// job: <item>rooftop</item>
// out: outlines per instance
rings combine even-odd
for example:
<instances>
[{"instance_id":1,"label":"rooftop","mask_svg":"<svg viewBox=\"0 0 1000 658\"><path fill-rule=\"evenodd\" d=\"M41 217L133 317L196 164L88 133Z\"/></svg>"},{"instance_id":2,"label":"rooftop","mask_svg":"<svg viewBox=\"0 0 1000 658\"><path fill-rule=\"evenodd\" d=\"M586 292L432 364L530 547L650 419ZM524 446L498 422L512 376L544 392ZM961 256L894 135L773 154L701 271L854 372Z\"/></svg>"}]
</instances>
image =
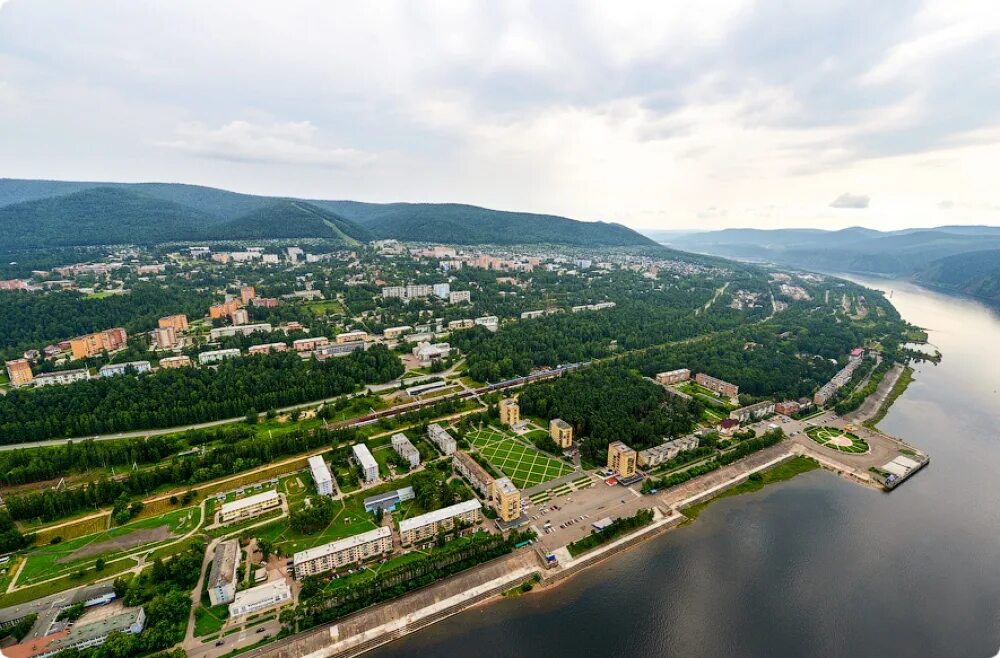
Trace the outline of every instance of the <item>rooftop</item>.
<instances>
[{"instance_id":1,"label":"rooftop","mask_svg":"<svg viewBox=\"0 0 1000 658\"><path fill-rule=\"evenodd\" d=\"M372 468L377 469L378 465L366 444L359 443L352 446L352 450L356 459L357 459L363 469L367 470Z\"/></svg>"},{"instance_id":2,"label":"rooftop","mask_svg":"<svg viewBox=\"0 0 1000 658\"><path fill-rule=\"evenodd\" d=\"M248 497L223 504L221 508L223 512L240 509L262 503L272 499L277 499L279 494L274 490L268 490Z\"/></svg>"},{"instance_id":3,"label":"rooftop","mask_svg":"<svg viewBox=\"0 0 1000 658\"><path fill-rule=\"evenodd\" d=\"M377 540L391 536L391 530L385 526L356 535L295 553L293 557L294 565L303 563Z\"/></svg>"},{"instance_id":4,"label":"rooftop","mask_svg":"<svg viewBox=\"0 0 1000 658\"><path fill-rule=\"evenodd\" d=\"M472 499L450 506L408 519L401 520L399 524L400 533L424 526L432 523L439 522L452 517L475 510L481 509L482 505L478 499Z\"/></svg>"},{"instance_id":5,"label":"rooftop","mask_svg":"<svg viewBox=\"0 0 1000 658\"><path fill-rule=\"evenodd\" d=\"M234 579L237 561L240 550L238 540L234 539L220 543L216 548L214 553L212 567L209 580L209 587L215 587L231 583Z\"/></svg>"},{"instance_id":6,"label":"rooftop","mask_svg":"<svg viewBox=\"0 0 1000 658\"><path fill-rule=\"evenodd\" d=\"M509 478L503 477L495 481L495 486L506 495L511 495L517 493L518 490Z\"/></svg>"}]
</instances>

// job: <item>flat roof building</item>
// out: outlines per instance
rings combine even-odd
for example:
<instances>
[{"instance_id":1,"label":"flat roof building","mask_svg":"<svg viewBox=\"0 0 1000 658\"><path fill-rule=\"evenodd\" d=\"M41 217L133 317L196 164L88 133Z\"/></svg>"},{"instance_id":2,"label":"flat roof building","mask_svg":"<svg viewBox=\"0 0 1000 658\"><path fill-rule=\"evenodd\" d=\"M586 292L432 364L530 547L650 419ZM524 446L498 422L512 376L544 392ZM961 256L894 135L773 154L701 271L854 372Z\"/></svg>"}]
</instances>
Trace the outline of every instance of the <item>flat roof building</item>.
<instances>
[{"instance_id":1,"label":"flat roof building","mask_svg":"<svg viewBox=\"0 0 1000 658\"><path fill-rule=\"evenodd\" d=\"M177 314L163 317L158 320L158 328L162 329L167 328L173 329L176 332L182 332L188 329L188 320L185 314Z\"/></svg>"},{"instance_id":2,"label":"flat roof building","mask_svg":"<svg viewBox=\"0 0 1000 658\"><path fill-rule=\"evenodd\" d=\"M412 487L408 486L397 490L375 495L365 498L363 502L366 512L372 512L378 509L388 512L394 511L401 502L414 499L415 493Z\"/></svg>"},{"instance_id":3,"label":"flat roof building","mask_svg":"<svg viewBox=\"0 0 1000 658\"><path fill-rule=\"evenodd\" d=\"M392 543L391 530L387 527L380 527L366 532L295 553L293 559L295 577L301 579L308 576L326 572L383 555L392 551Z\"/></svg>"},{"instance_id":4,"label":"flat roof building","mask_svg":"<svg viewBox=\"0 0 1000 658\"><path fill-rule=\"evenodd\" d=\"M268 354L274 352L285 352L288 348L287 344L283 342L272 342L274 343L269 343L250 346L248 349L248 354L253 355Z\"/></svg>"},{"instance_id":5,"label":"flat roof building","mask_svg":"<svg viewBox=\"0 0 1000 658\"><path fill-rule=\"evenodd\" d=\"M291 591L289 587L283 580L279 580L254 587L236 593L233 601L229 606L230 617L238 617L274 607L282 604L291 600Z\"/></svg>"},{"instance_id":6,"label":"flat roof building","mask_svg":"<svg viewBox=\"0 0 1000 658\"><path fill-rule=\"evenodd\" d=\"M500 421L502 425L511 426L519 422L520 418L519 406L516 399L512 398L506 398L499 402Z\"/></svg>"},{"instance_id":7,"label":"flat roof building","mask_svg":"<svg viewBox=\"0 0 1000 658\"><path fill-rule=\"evenodd\" d=\"M559 418L555 418L550 421L549 434L553 441L561 448L565 449L571 447L573 436L573 427L567 422Z\"/></svg>"},{"instance_id":8,"label":"flat roof building","mask_svg":"<svg viewBox=\"0 0 1000 658\"><path fill-rule=\"evenodd\" d=\"M401 433L392 434L391 441L392 447L403 459L407 460L411 467L415 467L419 465L421 460L419 451L412 443L405 434Z\"/></svg>"},{"instance_id":9,"label":"flat roof building","mask_svg":"<svg viewBox=\"0 0 1000 658\"><path fill-rule=\"evenodd\" d=\"M240 549L238 540L232 539L218 544L215 549L208 584L210 601L213 606L231 602L235 596L237 583L237 570L240 560Z\"/></svg>"},{"instance_id":10,"label":"flat roof building","mask_svg":"<svg viewBox=\"0 0 1000 658\"><path fill-rule=\"evenodd\" d=\"M158 364L160 368L174 368L187 367L192 365L190 357L186 355L180 355L176 356L166 357L159 360Z\"/></svg>"},{"instance_id":11,"label":"flat roof building","mask_svg":"<svg viewBox=\"0 0 1000 658\"><path fill-rule=\"evenodd\" d=\"M280 497L275 490L269 490L227 503L222 504L219 517L222 524L254 517L281 505Z\"/></svg>"},{"instance_id":12,"label":"flat roof building","mask_svg":"<svg viewBox=\"0 0 1000 658\"><path fill-rule=\"evenodd\" d=\"M317 455L309 458L308 462L314 482L316 486L318 495L333 496L334 492L333 485L333 479L330 471L322 456Z\"/></svg>"},{"instance_id":13,"label":"flat roof building","mask_svg":"<svg viewBox=\"0 0 1000 658\"><path fill-rule=\"evenodd\" d=\"M270 333L274 330L270 323L264 323L248 324L244 323L233 326L218 327L210 330L210 340L215 341L223 337L228 337L238 335L248 336L255 332Z\"/></svg>"},{"instance_id":14,"label":"flat roof building","mask_svg":"<svg viewBox=\"0 0 1000 658\"><path fill-rule=\"evenodd\" d=\"M765 401L758 403L748 405L732 411L729 417L740 422L747 422L761 418L774 413L776 409L776 404L772 401Z\"/></svg>"},{"instance_id":15,"label":"flat roof building","mask_svg":"<svg viewBox=\"0 0 1000 658\"><path fill-rule=\"evenodd\" d=\"M214 363L241 356L241 351L237 348L231 348L227 349L224 349L202 352L198 354L199 363L203 365Z\"/></svg>"},{"instance_id":16,"label":"flat roof building","mask_svg":"<svg viewBox=\"0 0 1000 658\"><path fill-rule=\"evenodd\" d=\"M70 370L55 371L47 373L42 373L36 376L33 381L35 387L39 387L49 385L61 385L68 384L89 379L90 375L88 369L74 369Z\"/></svg>"},{"instance_id":17,"label":"flat roof building","mask_svg":"<svg viewBox=\"0 0 1000 658\"><path fill-rule=\"evenodd\" d=\"M151 369L151 365L149 361L135 361L128 362L109 364L102 366L99 370L99 377L108 377L126 374L127 372L132 371L136 374L148 373Z\"/></svg>"},{"instance_id":18,"label":"flat roof building","mask_svg":"<svg viewBox=\"0 0 1000 658\"><path fill-rule=\"evenodd\" d=\"M466 479L487 501L492 501L494 494L494 478L470 454L457 449L453 454L452 466L454 471Z\"/></svg>"},{"instance_id":19,"label":"flat roof building","mask_svg":"<svg viewBox=\"0 0 1000 658\"><path fill-rule=\"evenodd\" d=\"M330 344L329 338L321 336L298 339L293 341L292 346L293 350L299 352L312 351L322 346Z\"/></svg>"},{"instance_id":20,"label":"flat roof building","mask_svg":"<svg viewBox=\"0 0 1000 658\"><path fill-rule=\"evenodd\" d=\"M408 519L403 519L399 524L400 537L402 545L408 545L435 537L440 532L451 531L458 523L475 524L481 519L481 511L482 506L479 500L471 499L451 506Z\"/></svg>"},{"instance_id":21,"label":"flat roof building","mask_svg":"<svg viewBox=\"0 0 1000 658\"><path fill-rule=\"evenodd\" d=\"M495 480L494 487L494 507L501 521L508 523L515 521L521 517L521 494L509 478L504 477Z\"/></svg>"},{"instance_id":22,"label":"flat roof building","mask_svg":"<svg viewBox=\"0 0 1000 658\"><path fill-rule=\"evenodd\" d=\"M336 344L341 344L368 340L368 333L364 331L351 331L338 334L335 338Z\"/></svg>"},{"instance_id":23,"label":"flat roof building","mask_svg":"<svg viewBox=\"0 0 1000 658\"><path fill-rule=\"evenodd\" d=\"M430 441L435 444L442 453L447 456L455 452L457 444L454 438L444 429L438 423L433 423L427 426L427 434Z\"/></svg>"},{"instance_id":24,"label":"flat roof building","mask_svg":"<svg viewBox=\"0 0 1000 658\"><path fill-rule=\"evenodd\" d=\"M616 441L609 444L608 449L608 461L607 466L620 478L628 478L636 474L637 464L637 455L636 451L620 441Z\"/></svg>"},{"instance_id":25,"label":"flat roof building","mask_svg":"<svg viewBox=\"0 0 1000 658\"><path fill-rule=\"evenodd\" d=\"M682 368L656 374L656 381L663 385L670 385L679 383L690 380L690 370L686 368Z\"/></svg>"},{"instance_id":26,"label":"flat roof building","mask_svg":"<svg viewBox=\"0 0 1000 658\"><path fill-rule=\"evenodd\" d=\"M362 470L363 478L366 483L371 483L378 480L378 465L366 444L359 443L352 446L353 458Z\"/></svg>"},{"instance_id":27,"label":"flat roof building","mask_svg":"<svg viewBox=\"0 0 1000 658\"><path fill-rule=\"evenodd\" d=\"M717 378L708 375L703 373L698 373L695 378L696 383L722 396L732 398L737 398L739 389L738 386Z\"/></svg>"}]
</instances>

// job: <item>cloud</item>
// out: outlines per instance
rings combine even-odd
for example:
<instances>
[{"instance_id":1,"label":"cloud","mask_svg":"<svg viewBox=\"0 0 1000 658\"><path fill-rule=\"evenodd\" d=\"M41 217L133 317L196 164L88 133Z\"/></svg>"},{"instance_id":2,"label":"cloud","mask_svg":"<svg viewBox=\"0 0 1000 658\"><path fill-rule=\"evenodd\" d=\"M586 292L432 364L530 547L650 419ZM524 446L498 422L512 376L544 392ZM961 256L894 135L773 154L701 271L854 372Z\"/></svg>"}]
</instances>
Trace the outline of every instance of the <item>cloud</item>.
<instances>
[{"instance_id":1,"label":"cloud","mask_svg":"<svg viewBox=\"0 0 1000 658\"><path fill-rule=\"evenodd\" d=\"M303 165L329 167L351 167L366 163L372 159L371 155L355 149L327 147L317 143L317 129L310 121L277 123L261 125L241 120L234 120L214 130L200 123L184 123L176 129L176 139L159 142L159 145L203 157L239 162Z\"/></svg>"},{"instance_id":2,"label":"cloud","mask_svg":"<svg viewBox=\"0 0 1000 658\"><path fill-rule=\"evenodd\" d=\"M839 196L828 205L833 208L852 209L864 209L869 206L870 198L868 195L845 193Z\"/></svg>"}]
</instances>

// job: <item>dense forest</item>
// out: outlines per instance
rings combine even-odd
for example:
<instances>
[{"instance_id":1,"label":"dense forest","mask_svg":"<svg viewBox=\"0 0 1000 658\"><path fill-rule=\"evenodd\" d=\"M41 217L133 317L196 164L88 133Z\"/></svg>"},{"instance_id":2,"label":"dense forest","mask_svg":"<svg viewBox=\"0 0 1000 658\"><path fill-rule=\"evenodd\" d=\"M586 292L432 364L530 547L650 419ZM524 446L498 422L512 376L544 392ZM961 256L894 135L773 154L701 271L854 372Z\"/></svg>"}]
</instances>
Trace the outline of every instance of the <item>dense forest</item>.
<instances>
[{"instance_id":1,"label":"dense forest","mask_svg":"<svg viewBox=\"0 0 1000 658\"><path fill-rule=\"evenodd\" d=\"M667 394L662 386L641 377L620 365L591 367L525 388L519 397L522 413L543 418L561 418L574 426L574 435L581 438L581 454L591 463L602 463L606 458L608 444L619 439L635 449L642 449L657 445L665 439L686 434L693 429L702 409L698 400L688 401Z\"/></svg>"},{"instance_id":2,"label":"dense forest","mask_svg":"<svg viewBox=\"0 0 1000 658\"><path fill-rule=\"evenodd\" d=\"M136 377L97 378L64 386L14 390L0 398L0 443L16 443L62 437L82 436L175 426L241 416L249 413L332 397L352 391L362 384L388 381L402 375L403 367L397 356L377 344L370 349L322 362L302 361L297 354L283 353L225 361L216 368L189 368L162 370Z\"/></svg>"},{"instance_id":3,"label":"dense forest","mask_svg":"<svg viewBox=\"0 0 1000 658\"><path fill-rule=\"evenodd\" d=\"M17 357L26 349L43 347L47 343L70 339L79 335L120 326L131 332L148 331L156 327L158 317L182 312L192 317L203 316L214 299L210 294L176 286L165 286L155 283L137 282L128 294L91 298L72 291L57 291L42 294L18 291L0 293L0 350L6 359Z\"/></svg>"}]
</instances>

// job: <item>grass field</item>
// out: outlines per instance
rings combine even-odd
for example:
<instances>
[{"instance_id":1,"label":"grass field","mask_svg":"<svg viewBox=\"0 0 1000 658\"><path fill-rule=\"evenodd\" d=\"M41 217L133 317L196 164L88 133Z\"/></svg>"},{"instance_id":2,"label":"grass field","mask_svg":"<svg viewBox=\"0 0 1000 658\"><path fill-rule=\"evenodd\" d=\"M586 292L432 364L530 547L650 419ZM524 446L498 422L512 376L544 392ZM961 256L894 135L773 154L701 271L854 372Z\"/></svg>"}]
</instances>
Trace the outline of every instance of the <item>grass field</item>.
<instances>
[{"instance_id":1,"label":"grass field","mask_svg":"<svg viewBox=\"0 0 1000 658\"><path fill-rule=\"evenodd\" d=\"M869 446L866 441L854 434L834 427L809 427L804 431L809 438L823 446L846 453L860 454L868 452Z\"/></svg>"},{"instance_id":2,"label":"grass field","mask_svg":"<svg viewBox=\"0 0 1000 658\"><path fill-rule=\"evenodd\" d=\"M493 428L471 431L466 438L488 461L510 478L517 487L523 489L537 485L572 472L573 468L557 459L546 456L535 448L526 445Z\"/></svg>"}]
</instances>

